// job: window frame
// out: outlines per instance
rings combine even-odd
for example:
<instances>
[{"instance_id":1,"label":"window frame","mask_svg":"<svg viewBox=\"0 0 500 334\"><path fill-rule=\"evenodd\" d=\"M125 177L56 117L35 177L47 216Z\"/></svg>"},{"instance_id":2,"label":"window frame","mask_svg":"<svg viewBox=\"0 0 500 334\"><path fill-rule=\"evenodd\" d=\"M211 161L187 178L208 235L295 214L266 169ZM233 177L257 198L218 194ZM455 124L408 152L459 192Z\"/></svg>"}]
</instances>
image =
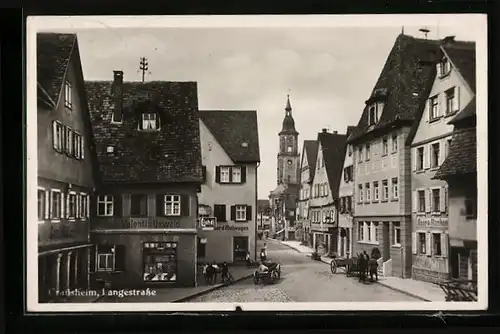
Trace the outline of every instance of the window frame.
<instances>
[{"instance_id":1,"label":"window frame","mask_svg":"<svg viewBox=\"0 0 500 334\"><path fill-rule=\"evenodd\" d=\"M181 199L182 201L181 195L177 194L165 194L163 198L164 200L164 212L165 216L169 216L180 217L182 209L181 208ZM178 212L176 212L176 205L177 203ZM169 208L171 209L169 212Z\"/></svg>"},{"instance_id":2,"label":"window frame","mask_svg":"<svg viewBox=\"0 0 500 334\"><path fill-rule=\"evenodd\" d=\"M64 106L66 110L71 111L72 111L73 104L72 103L72 85L70 81L69 80L65 80L64 85Z\"/></svg>"},{"instance_id":3,"label":"window frame","mask_svg":"<svg viewBox=\"0 0 500 334\"><path fill-rule=\"evenodd\" d=\"M231 168L228 166L220 166L220 183L230 183L230 178ZM227 181L226 178L223 178L224 175L228 176L227 177ZM227 173L223 173L226 172L227 170Z\"/></svg>"},{"instance_id":4,"label":"window frame","mask_svg":"<svg viewBox=\"0 0 500 334\"><path fill-rule=\"evenodd\" d=\"M429 119L431 122L436 120L440 118L439 103L439 94L437 94L429 98L428 102L429 104Z\"/></svg>"},{"instance_id":5,"label":"window frame","mask_svg":"<svg viewBox=\"0 0 500 334\"><path fill-rule=\"evenodd\" d=\"M430 204L430 212L433 214L439 214L441 211L440 203L441 201L441 188L439 187L432 187L428 190L430 190L431 203ZM437 198L437 207L436 204L436 199ZM436 193L437 193L437 197L436 197Z\"/></svg>"},{"instance_id":6,"label":"window frame","mask_svg":"<svg viewBox=\"0 0 500 334\"><path fill-rule=\"evenodd\" d=\"M77 215L77 206L78 208L77 199L77 194L75 191L71 191L67 194L68 198L67 202L68 207L67 209L68 215L68 219L73 221L76 219ZM72 199L74 200L72 203Z\"/></svg>"},{"instance_id":7,"label":"window frame","mask_svg":"<svg viewBox=\"0 0 500 334\"><path fill-rule=\"evenodd\" d=\"M235 205L235 222L246 222L247 220L247 206L245 205ZM242 219L238 219L238 214L242 214L243 211L243 218L239 217Z\"/></svg>"},{"instance_id":8,"label":"window frame","mask_svg":"<svg viewBox=\"0 0 500 334\"><path fill-rule=\"evenodd\" d=\"M369 161L371 157L370 158L371 152L371 145L370 143L366 143L365 146L365 161Z\"/></svg>"},{"instance_id":9,"label":"window frame","mask_svg":"<svg viewBox=\"0 0 500 334\"><path fill-rule=\"evenodd\" d=\"M416 160L417 158L416 165L416 171L423 171L425 168L425 147L423 146L421 146L416 148Z\"/></svg>"},{"instance_id":10,"label":"window frame","mask_svg":"<svg viewBox=\"0 0 500 334\"><path fill-rule=\"evenodd\" d=\"M427 241L428 243L427 236L427 232L423 231L417 231L417 244L418 242L417 251L417 255L423 255L427 256ZM422 237L423 235L423 240L424 242L422 244Z\"/></svg>"},{"instance_id":11,"label":"window frame","mask_svg":"<svg viewBox=\"0 0 500 334\"><path fill-rule=\"evenodd\" d=\"M383 180L382 181L382 201L388 201L389 199L389 180L387 179Z\"/></svg>"},{"instance_id":12,"label":"window frame","mask_svg":"<svg viewBox=\"0 0 500 334\"><path fill-rule=\"evenodd\" d=\"M57 152L62 153L63 151L63 137L64 126L60 121L54 120L53 123L53 147Z\"/></svg>"},{"instance_id":13,"label":"window frame","mask_svg":"<svg viewBox=\"0 0 500 334\"><path fill-rule=\"evenodd\" d=\"M398 200L399 198L399 182L398 177L394 177L392 178L391 179L391 200Z\"/></svg>"},{"instance_id":14,"label":"window frame","mask_svg":"<svg viewBox=\"0 0 500 334\"><path fill-rule=\"evenodd\" d=\"M432 169L439 168L440 164L440 153L441 147L440 148L440 143L439 141L430 144L430 153L429 151L430 157L430 168ZM437 154L436 156L436 151L435 149L437 146ZM433 160L435 159L436 161Z\"/></svg>"},{"instance_id":15,"label":"window frame","mask_svg":"<svg viewBox=\"0 0 500 334\"><path fill-rule=\"evenodd\" d=\"M374 202L378 202L380 200L380 196L379 181L373 181L373 189L374 193L373 200Z\"/></svg>"},{"instance_id":16,"label":"window frame","mask_svg":"<svg viewBox=\"0 0 500 334\"><path fill-rule=\"evenodd\" d=\"M111 253L103 252L104 253L96 252L96 262L97 260L96 267L96 271L101 272L114 272L115 270L115 253L114 248L113 246ZM105 259L106 264L105 268L101 268L100 266L101 262L101 257L104 257ZM109 261L110 257L112 260L112 265L113 266L109 267Z\"/></svg>"},{"instance_id":17,"label":"window frame","mask_svg":"<svg viewBox=\"0 0 500 334\"><path fill-rule=\"evenodd\" d=\"M362 163L363 161L363 148L361 145L358 149L358 163Z\"/></svg>"},{"instance_id":18,"label":"window frame","mask_svg":"<svg viewBox=\"0 0 500 334\"><path fill-rule=\"evenodd\" d=\"M90 196L86 193L82 193L84 192L80 193L80 202L81 200L80 207L80 219L85 220L89 218L90 206Z\"/></svg>"},{"instance_id":19,"label":"window frame","mask_svg":"<svg viewBox=\"0 0 500 334\"><path fill-rule=\"evenodd\" d=\"M388 141L388 137L386 136L384 136L382 140L382 156L388 155L389 150Z\"/></svg>"},{"instance_id":20,"label":"window frame","mask_svg":"<svg viewBox=\"0 0 500 334\"><path fill-rule=\"evenodd\" d=\"M426 211L426 200L425 202L426 197L426 193L425 189L417 189L417 213L424 214ZM423 194L422 198L421 199L420 195ZM424 208L423 209L423 210L420 209Z\"/></svg>"},{"instance_id":21,"label":"window frame","mask_svg":"<svg viewBox=\"0 0 500 334\"><path fill-rule=\"evenodd\" d=\"M363 184L358 184L358 203L363 203L364 201L364 193Z\"/></svg>"},{"instance_id":22,"label":"window frame","mask_svg":"<svg viewBox=\"0 0 500 334\"><path fill-rule=\"evenodd\" d=\"M59 222L62 218L63 203L62 192L60 189L51 189L50 192L50 218L51 222L55 223ZM58 197L58 205L57 210L54 210L54 196L57 195ZM54 215L54 212L56 212L57 216Z\"/></svg>"},{"instance_id":23,"label":"window frame","mask_svg":"<svg viewBox=\"0 0 500 334\"><path fill-rule=\"evenodd\" d=\"M44 222L46 218L47 214L47 202L48 200L47 195L47 191L44 189L46 188L38 187L37 192L37 206L38 222ZM42 193L41 202L40 204L40 198L38 197ZM40 209L40 205L42 206ZM40 211L41 208L41 213Z\"/></svg>"},{"instance_id":24,"label":"window frame","mask_svg":"<svg viewBox=\"0 0 500 334\"><path fill-rule=\"evenodd\" d=\"M391 137L392 149L392 153L396 153L398 150L398 134L393 134Z\"/></svg>"},{"instance_id":25,"label":"window frame","mask_svg":"<svg viewBox=\"0 0 500 334\"><path fill-rule=\"evenodd\" d=\"M141 113L141 130L146 131L156 131L160 129L158 115L156 112L145 112ZM151 125L152 123L153 127L148 127L148 125ZM146 119L145 115L148 115L148 118ZM150 117L153 116L155 117Z\"/></svg>"},{"instance_id":26,"label":"window frame","mask_svg":"<svg viewBox=\"0 0 500 334\"><path fill-rule=\"evenodd\" d=\"M371 201L371 189L370 184L371 183L367 182L365 184L365 202L368 203Z\"/></svg>"},{"instance_id":27,"label":"window frame","mask_svg":"<svg viewBox=\"0 0 500 334\"><path fill-rule=\"evenodd\" d=\"M97 202L97 216L102 217L110 217L114 215L114 196L112 195L98 195L96 200ZM104 205L104 212L102 215L100 212L100 205ZM109 213L108 211L108 205L111 204L111 209Z\"/></svg>"},{"instance_id":28,"label":"window frame","mask_svg":"<svg viewBox=\"0 0 500 334\"><path fill-rule=\"evenodd\" d=\"M456 95L456 91L455 93L456 87L453 87L446 90L445 93L446 106L445 113L446 116L451 115L454 111L454 102Z\"/></svg>"},{"instance_id":29,"label":"window frame","mask_svg":"<svg viewBox=\"0 0 500 334\"><path fill-rule=\"evenodd\" d=\"M399 247L402 245L401 242L402 236L401 227L401 223L399 222L393 222L392 227L392 231L393 237L392 242L392 246Z\"/></svg>"},{"instance_id":30,"label":"window frame","mask_svg":"<svg viewBox=\"0 0 500 334\"><path fill-rule=\"evenodd\" d=\"M436 231L431 231L430 236L431 234L432 240L432 245L431 250L432 254L430 255L437 257L443 257L442 251L443 247L443 246L441 243L442 239L442 235L443 233ZM436 240L437 242L439 247L436 247ZM437 239L436 237L437 235Z\"/></svg>"}]
</instances>

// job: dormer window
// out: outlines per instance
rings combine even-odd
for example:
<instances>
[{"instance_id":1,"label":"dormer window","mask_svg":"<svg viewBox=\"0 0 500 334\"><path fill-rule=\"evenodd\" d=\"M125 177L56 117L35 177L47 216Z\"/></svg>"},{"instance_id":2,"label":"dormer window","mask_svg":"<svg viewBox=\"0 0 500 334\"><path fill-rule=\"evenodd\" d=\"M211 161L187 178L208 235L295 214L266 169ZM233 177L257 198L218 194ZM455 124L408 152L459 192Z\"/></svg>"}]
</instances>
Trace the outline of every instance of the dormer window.
<instances>
[{"instance_id":1,"label":"dormer window","mask_svg":"<svg viewBox=\"0 0 500 334\"><path fill-rule=\"evenodd\" d=\"M451 65L449 61L445 56L437 65L437 70L438 74L440 77L444 77L448 75L451 71Z\"/></svg>"},{"instance_id":2,"label":"dormer window","mask_svg":"<svg viewBox=\"0 0 500 334\"><path fill-rule=\"evenodd\" d=\"M155 113L142 113L141 120L141 130L150 131L159 129L159 124L158 115Z\"/></svg>"},{"instance_id":3,"label":"dormer window","mask_svg":"<svg viewBox=\"0 0 500 334\"><path fill-rule=\"evenodd\" d=\"M368 111L368 126L370 126L378 123L383 107L383 103L381 102L376 102L378 103L373 103L369 106Z\"/></svg>"}]
</instances>

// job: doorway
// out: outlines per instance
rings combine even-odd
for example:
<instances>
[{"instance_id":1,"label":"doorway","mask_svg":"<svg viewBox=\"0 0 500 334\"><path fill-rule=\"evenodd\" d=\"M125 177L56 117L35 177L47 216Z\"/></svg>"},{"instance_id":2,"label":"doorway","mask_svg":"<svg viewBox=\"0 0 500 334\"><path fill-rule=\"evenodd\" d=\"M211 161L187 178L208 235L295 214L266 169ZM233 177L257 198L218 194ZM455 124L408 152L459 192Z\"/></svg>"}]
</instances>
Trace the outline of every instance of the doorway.
<instances>
[{"instance_id":1,"label":"doorway","mask_svg":"<svg viewBox=\"0 0 500 334\"><path fill-rule=\"evenodd\" d=\"M249 242L248 237L243 237L239 236L237 237L233 237L233 261L236 262L245 261L246 255L249 250Z\"/></svg>"},{"instance_id":2,"label":"doorway","mask_svg":"<svg viewBox=\"0 0 500 334\"><path fill-rule=\"evenodd\" d=\"M391 245L390 236L390 223L388 222L383 222L383 239L382 237L383 243L382 256L384 262L390 259L390 243Z\"/></svg>"}]
</instances>

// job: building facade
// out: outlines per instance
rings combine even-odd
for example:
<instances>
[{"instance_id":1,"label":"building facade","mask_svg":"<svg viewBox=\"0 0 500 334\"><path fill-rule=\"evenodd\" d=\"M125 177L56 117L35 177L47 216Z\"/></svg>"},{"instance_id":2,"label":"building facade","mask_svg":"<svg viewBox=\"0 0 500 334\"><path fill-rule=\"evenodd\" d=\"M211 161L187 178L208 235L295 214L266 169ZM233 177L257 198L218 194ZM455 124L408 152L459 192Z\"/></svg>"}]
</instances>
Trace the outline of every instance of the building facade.
<instances>
[{"instance_id":1,"label":"building facade","mask_svg":"<svg viewBox=\"0 0 500 334\"><path fill-rule=\"evenodd\" d=\"M38 162L38 281L39 302L64 300L63 295L69 290L88 289L89 251L91 247L89 240L89 200L94 188L94 177L93 173L94 153L92 145L92 135L86 98L77 37L73 34L39 33L37 37L37 73Z\"/></svg>"},{"instance_id":2,"label":"building facade","mask_svg":"<svg viewBox=\"0 0 500 334\"><path fill-rule=\"evenodd\" d=\"M379 260L384 275L407 278L411 276L412 255L411 192L411 166L410 149L405 144L417 114L423 109L435 75L435 67L432 61L432 54L438 47L435 41L419 39L401 34L397 38L379 78L368 100L357 127L349 141L353 146L355 185L354 245L353 254L365 251L369 254L373 252L380 255Z\"/></svg>"},{"instance_id":3,"label":"building facade","mask_svg":"<svg viewBox=\"0 0 500 334\"><path fill-rule=\"evenodd\" d=\"M412 278L434 282L446 280L450 277L448 229L449 222L448 185L445 180L434 179L435 174L443 163L450 150L453 130L453 125L448 122L465 106L470 102L474 94L456 67L452 65L453 61L448 56L446 50L452 48L451 54L462 46L463 42L457 42L450 38L446 38L443 42L436 59L436 76L422 115L415 133L411 141L412 173L412 195L413 199L412 212L412 251L413 255ZM461 64L461 58L456 63ZM465 61L470 63L473 59Z\"/></svg>"},{"instance_id":4,"label":"building facade","mask_svg":"<svg viewBox=\"0 0 500 334\"><path fill-rule=\"evenodd\" d=\"M340 257L350 258L352 254L352 234L353 220L354 206L353 202L354 186L353 161L353 150L352 145L347 144L345 156L343 163L342 177L340 178L339 191L339 197L340 201L339 206L339 223L337 237L337 255ZM349 126L346 133L348 138L354 128L354 127Z\"/></svg>"},{"instance_id":5,"label":"building facade","mask_svg":"<svg viewBox=\"0 0 500 334\"><path fill-rule=\"evenodd\" d=\"M244 261L248 251L254 260L256 255L257 219L257 167L260 159L257 126L257 111L214 111L201 110L200 115L200 131L202 158L202 163L206 171L205 178L198 196L199 229L198 234L197 257L199 263L215 261L219 263L223 262L232 263Z\"/></svg>"},{"instance_id":6,"label":"building facade","mask_svg":"<svg viewBox=\"0 0 500 334\"><path fill-rule=\"evenodd\" d=\"M295 236L296 205L297 203L299 187L299 174L300 156L298 150L298 133L295 128L295 122L292 115L292 106L288 95L285 110L285 116L282 123L282 129L279 133L279 150L277 156L277 188L272 191L269 196L273 213L276 221L276 236L280 238L294 240Z\"/></svg>"},{"instance_id":7,"label":"building facade","mask_svg":"<svg viewBox=\"0 0 500 334\"><path fill-rule=\"evenodd\" d=\"M443 50L448 59L461 87L460 106L464 106L449 122L454 128L446 159L435 174L434 179L447 181L448 187L448 215L449 255L449 270L451 278L468 280L477 283L477 260L478 256L477 241L477 197L478 193L477 174L477 146L475 69L475 42L455 42L442 46ZM462 100L463 95L470 98Z\"/></svg>"},{"instance_id":8,"label":"building facade","mask_svg":"<svg viewBox=\"0 0 500 334\"><path fill-rule=\"evenodd\" d=\"M303 241L307 245L312 247L313 243L313 236L311 230L311 222L309 214L309 207L311 196L311 185L314 178L318 147L318 142L315 140L305 140L303 146L300 168L300 184L299 197L297 205L297 220L300 225L302 232L301 231L302 236L299 240Z\"/></svg>"},{"instance_id":9,"label":"building facade","mask_svg":"<svg viewBox=\"0 0 500 334\"><path fill-rule=\"evenodd\" d=\"M321 253L333 253L337 251L337 232L339 218L338 213L339 198L338 197L338 189L345 153L347 136L338 134L336 131L330 133L325 128L318 135L318 145L317 156L313 181L311 186L312 192L309 208L309 217L311 217L311 232L313 235L313 248Z\"/></svg>"},{"instance_id":10,"label":"building facade","mask_svg":"<svg viewBox=\"0 0 500 334\"><path fill-rule=\"evenodd\" d=\"M124 82L122 71L114 71L113 81L86 82L98 164L99 176L96 193L91 199L90 212L92 219L91 233L92 247L90 278L95 287L108 283L114 288L150 286L196 286L197 196L202 179L202 172L197 92L196 82Z\"/></svg>"}]
</instances>

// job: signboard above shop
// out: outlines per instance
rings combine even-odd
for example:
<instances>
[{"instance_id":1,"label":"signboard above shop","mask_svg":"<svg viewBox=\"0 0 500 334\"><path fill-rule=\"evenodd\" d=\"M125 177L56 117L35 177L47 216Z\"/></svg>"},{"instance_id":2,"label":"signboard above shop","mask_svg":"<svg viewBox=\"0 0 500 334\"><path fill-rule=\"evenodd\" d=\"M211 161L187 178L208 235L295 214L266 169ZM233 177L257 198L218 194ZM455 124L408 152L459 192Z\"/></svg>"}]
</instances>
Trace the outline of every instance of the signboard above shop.
<instances>
[{"instance_id":1,"label":"signboard above shop","mask_svg":"<svg viewBox=\"0 0 500 334\"><path fill-rule=\"evenodd\" d=\"M216 228L217 224L217 218L213 217L203 217L198 219L198 227L202 229L203 230L213 230Z\"/></svg>"},{"instance_id":2,"label":"signboard above shop","mask_svg":"<svg viewBox=\"0 0 500 334\"><path fill-rule=\"evenodd\" d=\"M417 217L416 225L417 227L426 228L447 228L448 226L448 218L446 217Z\"/></svg>"}]
</instances>

